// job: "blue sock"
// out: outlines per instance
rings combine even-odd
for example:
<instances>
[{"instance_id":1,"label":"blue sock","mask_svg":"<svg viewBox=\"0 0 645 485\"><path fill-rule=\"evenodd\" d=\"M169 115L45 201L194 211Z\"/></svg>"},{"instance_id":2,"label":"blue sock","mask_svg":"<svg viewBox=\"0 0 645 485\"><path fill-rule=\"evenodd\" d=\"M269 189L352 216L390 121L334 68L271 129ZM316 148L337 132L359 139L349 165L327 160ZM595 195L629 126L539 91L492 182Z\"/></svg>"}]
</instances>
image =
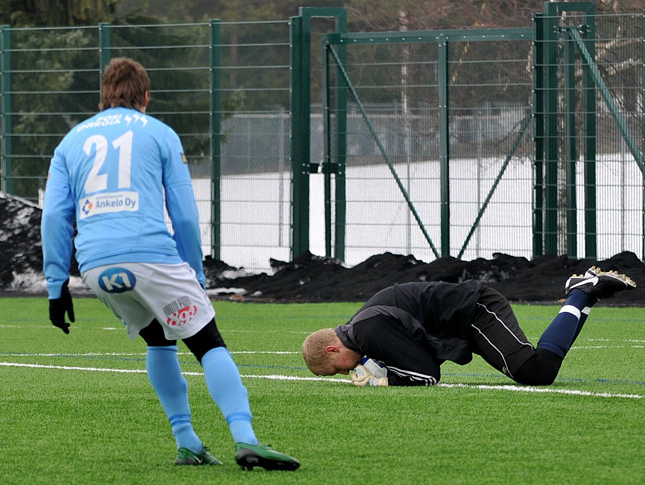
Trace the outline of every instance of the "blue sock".
<instances>
[{"instance_id":1,"label":"blue sock","mask_svg":"<svg viewBox=\"0 0 645 485\"><path fill-rule=\"evenodd\" d=\"M587 294L579 290L573 290L569 295L564 305L556 317L543 333L538 343L537 347L547 350L554 353L562 358L567 354L581 330L588 316L591 303Z\"/></svg>"},{"instance_id":2,"label":"blue sock","mask_svg":"<svg viewBox=\"0 0 645 485\"><path fill-rule=\"evenodd\" d=\"M170 422L173 434L176 440L177 448L187 448L196 453L202 452L203 447L202 442L193 430L187 392L188 386L186 381L181 372L177 355L178 346L148 346L146 362L146 367L149 379Z\"/></svg>"},{"instance_id":3,"label":"blue sock","mask_svg":"<svg viewBox=\"0 0 645 485\"><path fill-rule=\"evenodd\" d=\"M252 425L252 416L247 391L242 382L239 371L228 350L224 347L217 347L209 351L203 356L201 361L204 371L207 387L212 398L219 408L227 421L233 438L235 442L242 442L250 444L258 444Z\"/></svg>"}]
</instances>

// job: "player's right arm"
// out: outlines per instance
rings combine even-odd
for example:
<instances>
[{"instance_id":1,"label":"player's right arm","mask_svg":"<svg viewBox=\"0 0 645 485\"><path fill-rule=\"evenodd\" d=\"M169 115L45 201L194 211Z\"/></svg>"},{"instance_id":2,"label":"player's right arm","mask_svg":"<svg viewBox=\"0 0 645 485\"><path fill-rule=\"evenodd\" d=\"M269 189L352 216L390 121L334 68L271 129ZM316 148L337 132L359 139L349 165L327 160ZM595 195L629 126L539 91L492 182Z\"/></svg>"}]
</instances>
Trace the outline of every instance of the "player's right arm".
<instances>
[{"instance_id":1,"label":"player's right arm","mask_svg":"<svg viewBox=\"0 0 645 485\"><path fill-rule=\"evenodd\" d=\"M60 299L63 285L68 279L72 253L75 216L75 205L72 197L70 179L60 145L56 150L54 156L51 161L45 193L41 227L44 272L47 282L47 287L50 299Z\"/></svg>"},{"instance_id":2,"label":"player's right arm","mask_svg":"<svg viewBox=\"0 0 645 485\"><path fill-rule=\"evenodd\" d=\"M163 156L165 161L163 180L166 197L166 207L173 226L173 239L177 246L177 250L181 258L193 268L202 287L206 287L206 280L203 270L203 255L201 247L201 238L199 224L199 215L193 189L189 170L185 160L184 151L179 138L175 132L169 129L165 137L166 149Z\"/></svg>"},{"instance_id":3,"label":"player's right arm","mask_svg":"<svg viewBox=\"0 0 645 485\"><path fill-rule=\"evenodd\" d=\"M371 357L384 363L388 369L388 380L390 386L425 386L436 385L440 379L440 366L424 348L406 332L400 324L389 320L390 317L383 315L375 315L354 323L354 337L360 344L362 351Z\"/></svg>"}]
</instances>

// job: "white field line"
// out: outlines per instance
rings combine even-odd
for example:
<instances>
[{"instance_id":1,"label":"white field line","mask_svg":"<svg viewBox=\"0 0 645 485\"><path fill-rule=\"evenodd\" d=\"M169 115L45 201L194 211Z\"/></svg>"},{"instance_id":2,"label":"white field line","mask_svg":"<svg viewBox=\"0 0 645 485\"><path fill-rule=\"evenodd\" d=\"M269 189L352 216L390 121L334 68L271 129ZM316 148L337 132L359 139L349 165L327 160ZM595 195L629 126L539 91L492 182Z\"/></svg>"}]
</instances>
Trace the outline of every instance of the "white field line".
<instances>
[{"instance_id":1,"label":"white field line","mask_svg":"<svg viewBox=\"0 0 645 485\"><path fill-rule=\"evenodd\" d=\"M120 369L102 368L88 367L64 366L20 363L0 362L0 367L21 367L46 369L69 370L96 372L131 373L132 374L145 374L147 370L141 369ZM321 381L344 382L352 382L346 379L331 378L311 377L301 377L278 375L242 375L243 378L261 378L279 380ZM203 376L202 372L181 371L184 375L197 376Z\"/></svg>"},{"instance_id":2,"label":"white field line","mask_svg":"<svg viewBox=\"0 0 645 485\"><path fill-rule=\"evenodd\" d=\"M614 340L612 339L600 338L602 339L589 339L586 341L593 342L611 342ZM627 339L624 341L628 342L639 343L645 343L645 340L633 339Z\"/></svg>"},{"instance_id":3,"label":"white field line","mask_svg":"<svg viewBox=\"0 0 645 485\"><path fill-rule=\"evenodd\" d=\"M23 329L31 330L36 329L46 329L58 332L58 330L50 324L36 325L32 325L3 323L0 324L0 328ZM311 331L301 330L262 330L263 333L278 334L288 334L307 335L311 333ZM256 330L236 329L225 329L224 333L238 333L247 334L256 333ZM102 327L101 330L110 331L125 331L125 325L115 327ZM72 324L71 331L78 330L76 331L84 330L82 324Z\"/></svg>"},{"instance_id":4,"label":"white field line","mask_svg":"<svg viewBox=\"0 0 645 485\"><path fill-rule=\"evenodd\" d=\"M312 332L305 331L277 330L263 330L263 333L268 334L290 334L307 335ZM236 333L249 334L256 333L256 330L233 329L228 329L223 332L226 333ZM102 330L111 331L124 331L125 327L103 327ZM52 328L44 326L40 328Z\"/></svg>"},{"instance_id":5,"label":"white field line","mask_svg":"<svg viewBox=\"0 0 645 485\"><path fill-rule=\"evenodd\" d=\"M539 387L532 387L509 385L476 385L454 384L440 384L437 386L453 388L468 388L490 390L499 390L519 392L544 393L587 396L610 398L616 398L643 399L645 396L634 394L606 393L602 393L587 391L564 389L558 389Z\"/></svg>"},{"instance_id":6,"label":"white field line","mask_svg":"<svg viewBox=\"0 0 645 485\"><path fill-rule=\"evenodd\" d=\"M130 357L135 356L142 357L146 357L146 352L128 353L96 353L92 352L88 353L10 353L0 352L0 356L13 357L85 357ZM231 354L263 354L280 355L301 354L297 351L232 351ZM192 352L178 352L178 356L192 356Z\"/></svg>"},{"instance_id":7,"label":"white field line","mask_svg":"<svg viewBox=\"0 0 645 485\"><path fill-rule=\"evenodd\" d=\"M640 349L645 348L645 345L634 345L628 346L630 345L623 346L619 345L609 346L574 346L569 350L587 350L610 349L627 349L625 348Z\"/></svg>"},{"instance_id":8,"label":"white field line","mask_svg":"<svg viewBox=\"0 0 645 485\"><path fill-rule=\"evenodd\" d=\"M121 356L128 357L144 357L147 352L123 353L118 352L106 353L97 352L81 353L16 353L0 352L0 356L17 357L117 357ZM601 345L573 346L570 350L587 350L610 349L641 349L645 348L645 340L628 339L623 341L628 345ZM293 355L300 354L300 351L230 351L234 355L251 355L255 354L278 355ZM191 352L178 352L178 356L192 356ZM605 339L591 339L588 341L602 341L611 342L611 340Z\"/></svg>"},{"instance_id":9,"label":"white field line","mask_svg":"<svg viewBox=\"0 0 645 485\"><path fill-rule=\"evenodd\" d=\"M645 396L636 394L606 393L566 389L560 389L507 385L478 385L456 384L443 384L439 383L437 387L452 388L461 388L520 392L558 394L608 398L644 399ZM147 372L142 369L116 369L85 367L63 366L4 362L0 362L0 367L18 367L81 371L143 374ZM302 377L279 375L242 375L243 378L252 378L291 381L317 381L334 382L348 384L352 382L348 379L342 378ZM202 372L182 372L186 375L197 376L203 376Z\"/></svg>"}]
</instances>

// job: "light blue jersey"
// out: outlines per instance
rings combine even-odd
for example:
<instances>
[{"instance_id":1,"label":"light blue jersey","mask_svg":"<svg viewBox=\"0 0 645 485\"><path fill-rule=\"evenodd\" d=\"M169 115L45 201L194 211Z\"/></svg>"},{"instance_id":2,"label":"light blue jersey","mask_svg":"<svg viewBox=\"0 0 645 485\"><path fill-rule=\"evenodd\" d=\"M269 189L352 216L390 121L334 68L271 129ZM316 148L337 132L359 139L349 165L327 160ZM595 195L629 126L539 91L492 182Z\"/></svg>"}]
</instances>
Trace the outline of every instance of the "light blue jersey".
<instances>
[{"instance_id":1,"label":"light blue jersey","mask_svg":"<svg viewBox=\"0 0 645 485\"><path fill-rule=\"evenodd\" d=\"M105 110L74 127L64 138L57 148L51 161L46 189L42 221L42 238L45 274L50 299L60 298L62 284L68 279L75 222L78 233L75 238L76 255L81 273L101 265L120 263L180 263L185 260L195 271L201 284L205 284L197 209L189 172L179 137L170 127L158 120L133 109L119 107ZM164 202L174 228L172 237L164 221Z\"/></svg>"}]
</instances>

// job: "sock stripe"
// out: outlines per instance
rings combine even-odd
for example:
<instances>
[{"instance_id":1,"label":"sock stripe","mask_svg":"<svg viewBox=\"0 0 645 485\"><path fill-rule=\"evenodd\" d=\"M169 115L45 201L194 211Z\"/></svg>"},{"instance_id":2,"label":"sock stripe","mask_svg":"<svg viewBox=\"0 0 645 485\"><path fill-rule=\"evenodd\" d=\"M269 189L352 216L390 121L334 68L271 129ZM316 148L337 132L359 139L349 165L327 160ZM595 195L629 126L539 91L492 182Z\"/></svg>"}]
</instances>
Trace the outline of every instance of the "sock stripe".
<instances>
[{"instance_id":1,"label":"sock stripe","mask_svg":"<svg viewBox=\"0 0 645 485\"><path fill-rule=\"evenodd\" d=\"M182 424L191 423L191 415L175 415L169 418L170 425L172 426L176 426Z\"/></svg>"},{"instance_id":2,"label":"sock stripe","mask_svg":"<svg viewBox=\"0 0 645 485\"><path fill-rule=\"evenodd\" d=\"M568 313L573 315L578 319L580 319L581 315L581 310L572 305L565 305L561 308L559 313Z\"/></svg>"},{"instance_id":3,"label":"sock stripe","mask_svg":"<svg viewBox=\"0 0 645 485\"><path fill-rule=\"evenodd\" d=\"M252 418L251 414L246 413L242 412L237 412L239 413L234 413L229 415L225 418L227 422L230 426L233 422L241 421L246 422L251 422Z\"/></svg>"}]
</instances>

